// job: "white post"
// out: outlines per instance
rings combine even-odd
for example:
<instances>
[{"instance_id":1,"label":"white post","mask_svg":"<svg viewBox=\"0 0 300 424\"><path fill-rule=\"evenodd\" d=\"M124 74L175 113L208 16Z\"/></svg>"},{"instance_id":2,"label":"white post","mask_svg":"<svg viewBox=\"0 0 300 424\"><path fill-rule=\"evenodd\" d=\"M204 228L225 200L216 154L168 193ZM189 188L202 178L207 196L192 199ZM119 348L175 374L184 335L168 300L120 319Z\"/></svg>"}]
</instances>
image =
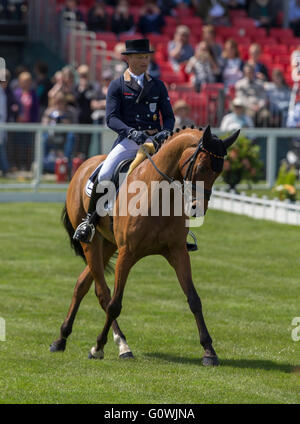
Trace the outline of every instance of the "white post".
<instances>
[{"instance_id":1,"label":"white post","mask_svg":"<svg viewBox=\"0 0 300 424\"><path fill-rule=\"evenodd\" d=\"M267 175L267 184L268 188L272 188L274 185L276 178L276 169L277 147L277 139L274 135L270 135L267 139L267 167L266 171Z\"/></svg>"},{"instance_id":2,"label":"white post","mask_svg":"<svg viewBox=\"0 0 300 424\"><path fill-rule=\"evenodd\" d=\"M33 182L35 192L37 192L41 180L43 169L43 149L42 130L41 132L40 130L36 132L35 136L35 140L34 153L35 151L34 168L35 178Z\"/></svg>"}]
</instances>

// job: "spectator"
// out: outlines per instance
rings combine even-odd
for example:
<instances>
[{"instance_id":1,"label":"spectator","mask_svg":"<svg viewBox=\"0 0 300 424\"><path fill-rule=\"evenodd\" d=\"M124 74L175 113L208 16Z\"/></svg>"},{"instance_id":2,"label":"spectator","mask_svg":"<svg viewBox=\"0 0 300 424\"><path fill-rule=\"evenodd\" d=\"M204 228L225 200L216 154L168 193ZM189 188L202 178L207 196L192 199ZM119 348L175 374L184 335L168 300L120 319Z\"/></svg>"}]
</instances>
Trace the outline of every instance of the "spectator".
<instances>
[{"instance_id":1,"label":"spectator","mask_svg":"<svg viewBox=\"0 0 300 424\"><path fill-rule=\"evenodd\" d=\"M185 63L192 57L194 53L194 49L189 43L190 31L188 27L184 25L181 25L176 28L174 39L168 43L168 50L169 60L171 63L174 70L177 71L180 69L180 65Z\"/></svg>"},{"instance_id":2,"label":"spectator","mask_svg":"<svg viewBox=\"0 0 300 424\"><path fill-rule=\"evenodd\" d=\"M10 83L11 78L11 74L9 70L6 69L5 73L6 75L6 82L5 80L6 85L4 86L7 99L7 122L16 122L18 117L19 112L21 108L21 106L16 99ZM9 133L8 136L9 138Z\"/></svg>"},{"instance_id":3,"label":"spectator","mask_svg":"<svg viewBox=\"0 0 300 424\"><path fill-rule=\"evenodd\" d=\"M173 109L175 117L175 121L174 128L182 128L183 126L190 127L194 124L193 120L191 120L189 116L190 114L190 108L186 101L182 100L177 100L179 101L176 101L173 107Z\"/></svg>"},{"instance_id":4,"label":"spectator","mask_svg":"<svg viewBox=\"0 0 300 424\"><path fill-rule=\"evenodd\" d=\"M102 3L97 3L89 10L88 14L87 23L88 29L89 31L98 32L103 32L107 31L108 27L108 16L106 12L105 5L101 2Z\"/></svg>"},{"instance_id":5,"label":"spectator","mask_svg":"<svg viewBox=\"0 0 300 424\"><path fill-rule=\"evenodd\" d=\"M59 151L64 151L64 156L68 158L70 164L75 142L75 137L73 133L60 133L50 132L48 133L44 133L43 137L44 143L44 170L48 172L54 173L55 162ZM46 109L42 118L42 124L47 125L68 124L73 124L77 122L77 115L76 111L73 107L68 105L67 100L62 92L58 92L52 99L52 105Z\"/></svg>"},{"instance_id":6,"label":"spectator","mask_svg":"<svg viewBox=\"0 0 300 424\"><path fill-rule=\"evenodd\" d=\"M291 75L294 82L298 82L300 79L300 45L298 45L298 46L291 54Z\"/></svg>"},{"instance_id":7,"label":"spectator","mask_svg":"<svg viewBox=\"0 0 300 424\"><path fill-rule=\"evenodd\" d=\"M77 4L78 4L77 0L66 0L65 6L62 12L64 13L66 12L71 13L69 12L74 13L75 17L77 21L84 21L84 18L82 12L78 9ZM69 20L70 20L70 18L66 19Z\"/></svg>"},{"instance_id":8,"label":"spectator","mask_svg":"<svg viewBox=\"0 0 300 424\"><path fill-rule=\"evenodd\" d=\"M288 112L287 123L287 127L292 128L300 128L300 98L299 93L300 95L299 91L296 95L296 99L294 107L290 108Z\"/></svg>"},{"instance_id":9,"label":"spectator","mask_svg":"<svg viewBox=\"0 0 300 424\"><path fill-rule=\"evenodd\" d=\"M262 81L255 78L255 72L253 66L249 64L245 64L244 69L244 77L236 83L235 87L236 95L246 106L246 113L254 120L255 126L259 127L263 126L267 126L269 117L269 113L267 107L267 95L263 85Z\"/></svg>"},{"instance_id":10,"label":"spectator","mask_svg":"<svg viewBox=\"0 0 300 424\"><path fill-rule=\"evenodd\" d=\"M7 138L7 134L5 130L0 130L0 169L2 172L2 176L5 177L9 169L9 164L7 159L6 146ZM7 82L5 81L0 81L0 123L6 123L7 121L7 98L6 94Z\"/></svg>"},{"instance_id":11,"label":"spectator","mask_svg":"<svg viewBox=\"0 0 300 424\"><path fill-rule=\"evenodd\" d=\"M76 103L78 111L78 122L81 124L92 124L92 110L91 106L92 100L96 98L99 90L99 86L91 82L89 78L89 67L86 65L82 65L78 67L77 72L79 76L79 81L75 88ZM78 152L83 153L84 157L87 159L91 140L91 134L82 134L84 133L78 135L78 146L75 151Z\"/></svg>"},{"instance_id":12,"label":"spectator","mask_svg":"<svg viewBox=\"0 0 300 424\"><path fill-rule=\"evenodd\" d=\"M284 76L281 70L274 68L272 74L272 82L265 83L265 88L267 93L269 105L271 124L272 126L279 127L286 124L286 122L289 106L291 94L291 91L285 81Z\"/></svg>"},{"instance_id":13,"label":"spectator","mask_svg":"<svg viewBox=\"0 0 300 424\"><path fill-rule=\"evenodd\" d=\"M150 56L150 60L147 72L148 72L149 75L154 78L160 78L160 76L161 72L160 67L157 62L156 62L154 53L151 53ZM150 50L154 50L153 46L150 46Z\"/></svg>"},{"instance_id":14,"label":"spectator","mask_svg":"<svg viewBox=\"0 0 300 424\"><path fill-rule=\"evenodd\" d=\"M256 78L261 79L259 80L265 81L269 80L268 71L264 64L262 64L259 60L261 53L261 48L259 44L255 43L253 43L249 48L249 58L247 62L248 63L254 67L255 73Z\"/></svg>"},{"instance_id":15,"label":"spectator","mask_svg":"<svg viewBox=\"0 0 300 424\"><path fill-rule=\"evenodd\" d=\"M254 124L252 118L245 114L245 105L241 98L235 98L232 102L232 112L224 116L221 122L220 126L220 130L225 132L226 131L233 131L242 128L249 128L254 127Z\"/></svg>"},{"instance_id":16,"label":"spectator","mask_svg":"<svg viewBox=\"0 0 300 424\"><path fill-rule=\"evenodd\" d=\"M99 1L94 4L88 12L87 21L88 30L96 32L104 32L108 30L108 25L109 27L108 20L108 15L106 11L105 3L103 1Z\"/></svg>"},{"instance_id":17,"label":"spectator","mask_svg":"<svg viewBox=\"0 0 300 424\"><path fill-rule=\"evenodd\" d=\"M158 6L161 10L163 15L173 15L177 12L175 11L174 13L174 8L179 7L181 7L182 3L186 4L186 3L179 0L158 0L157 3ZM188 0L186 1L189 3L190 3Z\"/></svg>"},{"instance_id":18,"label":"spectator","mask_svg":"<svg viewBox=\"0 0 300 424\"><path fill-rule=\"evenodd\" d=\"M111 67L114 75L114 79L120 76L124 73L128 66L128 65L122 53L126 48L125 43L121 42L120 42L115 45L113 59Z\"/></svg>"},{"instance_id":19,"label":"spectator","mask_svg":"<svg viewBox=\"0 0 300 424\"><path fill-rule=\"evenodd\" d=\"M258 27L270 28L276 26L276 22L278 9L276 8L273 0L255 0L251 1L248 14L249 14L249 17L255 20Z\"/></svg>"},{"instance_id":20,"label":"spectator","mask_svg":"<svg viewBox=\"0 0 300 424\"><path fill-rule=\"evenodd\" d=\"M243 66L243 62L240 57L239 54L238 46L235 40L231 39L228 39L225 44L222 56L223 61L222 68L222 78L226 91L228 91L229 87L235 85L237 81L243 77L243 71L242 73Z\"/></svg>"},{"instance_id":21,"label":"spectator","mask_svg":"<svg viewBox=\"0 0 300 424\"><path fill-rule=\"evenodd\" d=\"M291 29L293 30L295 37L300 37L300 0L290 0L289 9L289 24Z\"/></svg>"},{"instance_id":22,"label":"spectator","mask_svg":"<svg viewBox=\"0 0 300 424\"><path fill-rule=\"evenodd\" d=\"M62 78L62 71L57 71L52 78L52 88L49 90L48 95L48 106L50 105L51 101L55 96L58 92L62 90L63 81Z\"/></svg>"},{"instance_id":23,"label":"spectator","mask_svg":"<svg viewBox=\"0 0 300 424\"><path fill-rule=\"evenodd\" d=\"M100 88L97 92L97 96L92 100L91 105L91 109L93 110L92 117L95 124L104 125L105 123L106 96L107 96L108 87L110 83L114 78L114 76L111 70L107 69L102 72Z\"/></svg>"},{"instance_id":24,"label":"spectator","mask_svg":"<svg viewBox=\"0 0 300 424\"><path fill-rule=\"evenodd\" d=\"M39 102L40 108L40 115L41 117L44 111L48 106L48 93L51 88L52 88L52 84L48 76L48 67L46 63L42 62L37 62L35 66L35 70L37 86L36 87L37 97Z\"/></svg>"},{"instance_id":25,"label":"spectator","mask_svg":"<svg viewBox=\"0 0 300 424\"><path fill-rule=\"evenodd\" d=\"M247 0L223 0L224 3L226 3L228 9L232 10L241 9L247 9Z\"/></svg>"},{"instance_id":26,"label":"spectator","mask_svg":"<svg viewBox=\"0 0 300 424\"><path fill-rule=\"evenodd\" d=\"M76 107L75 88L75 75L73 70L72 67L67 65L62 70L62 85L61 90L64 94L67 102L70 106Z\"/></svg>"},{"instance_id":27,"label":"spectator","mask_svg":"<svg viewBox=\"0 0 300 424\"><path fill-rule=\"evenodd\" d=\"M111 27L111 31L117 34L124 33L122 32L133 33L134 31L134 19L132 14L130 14L127 0L120 0L117 6L113 15L112 14Z\"/></svg>"},{"instance_id":28,"label":"spectator","mask_svg":"<svg viewBox=\"0 0 300 424\"><path fill-rule=\"evenodd\" d=\"M14 90L14 95L18 104L21 106L17 118L17 122L22 123L30 123L38 122L39 114L39 108L37 96L32 87L33 83L31 74L28 72L24 72L19 75L18 82L18 88ZM20 133L15 133L14 140L16 144L15 149L15 158L17 167L29 171L33 160L33 134L29 132Z\"/></svg>"},{"instance_id":29,"label":"spectator","mask_svg":"<svg viewBox=\"0 0 300 424\"><path fill-rule=\"evenodd\" d=\"M194 74L193 83L196 91L201 91L201 85L207 83L212 83L216 82L217 76L220 72L220 68L214 58L212 53L209 48L208 43L202 40L196 47L194 57L190 58L186 66L185 70L188 74L192 73Z\"/></svg>"},{"instance_id":30,"label":"spectator","mask_svg":"<svg viewBox=\"0 0 300 424\"><path fill-rule=\"evenodd\" d=\"M23 14L27 12L27 2L23 0L2 0L1 3L2 8L0 18L3 19L22 20L23 16Z\"/></svg>"},{"instance_id":31,"label":"spectator","mask_svg":"<svg viewBox=\"0 0 300 424\"><path fill-rule=\"evenodd\" d=\"M6 80L4 84L4 88L6 96L7 102L7 122L16 122L20 111L21 110L21 106L16 99L14 95L14 89L13 91L10 83L11 77L10 73L6 68L5 74L6 72ZM11 171L17 171L16 162L16 156L18 147L16 138L20 137L19 135L10 131L6 134L7 142L7 149L8 163L11 164Z\"/></svg>"},{"instance_id":32,"label":"spectator","mask_svg":"<svg viewBox=\"0 0 300 424\"><path fill-rule=\"evenodd\" d=\"M39 110L39 106L37 96L35 92L32 87L33 85L32 75L28 72L23 72L19 75L18 82L19 87L15 90L14 95L18 102L21 106L21 108L17 121L23 123L38 122Z\"/></svg>"},{"instance_id":33,"label":"spectator","mask_svg":"<svg viewBox=\"0 0 300 424\"><path fill-rule=\"evenodd\" d=\"M19 80L19 75L24 72L29 72L29 68L24 65L20 65L16 67L15 70L14 75L15 73L15 78L12 79L10 83L10 86L12 90L14 90L18 88Z\"/></svg>"},{"instance_id":34,"label":"spectator","mask_svg":"<svg viewBox=\"0 0 300 424\"><path fill-rule=\"evenodd\" d=\"M225 26L229 24L228 13L226 2L219 0L193 0L192 2L196 10L196 12L203 20L206 24L210 24L216 26Z\"/></svg>"},{"instance_id":35,"label":"spectator","mask_svg":"<svg viewBox=\"0 0 300 424\"><path fill-rule=\"evenodd\" d=\"M222 52L223 50L221 45L216 42L216 35L215 28L211 25L204 25L202 31L202 41L206 41L213 55L215 61L220 65L221 65L222 61L221 56L222 58Z\"/></svg>"},{"instance_id":36,"label":"spectator","mask_svg":"<svg viewBox=\"0 0 300 424\"><path fill-rule=\"evenodd\" d=\"M141 9L141 13L138 24L139 31L143 34L151 33L155 33L160 34L165 23L163 15L160 9L157 5L157 0L145 0L145 5Z\"/></svg>"}]
</instances>

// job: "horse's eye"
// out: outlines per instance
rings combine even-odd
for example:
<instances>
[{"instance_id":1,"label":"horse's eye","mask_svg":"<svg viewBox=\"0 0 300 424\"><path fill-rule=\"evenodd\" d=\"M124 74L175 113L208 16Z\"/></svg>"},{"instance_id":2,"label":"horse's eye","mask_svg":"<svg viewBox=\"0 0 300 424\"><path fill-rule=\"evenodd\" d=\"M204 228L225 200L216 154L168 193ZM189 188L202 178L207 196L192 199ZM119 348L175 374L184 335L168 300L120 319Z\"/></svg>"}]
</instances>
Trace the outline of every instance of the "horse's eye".
<instances>
[{"instance_id":1,"label":"horse's eye","mask_svg":"<svg viewBox=\"0 0 300 424\"><path fill-rule=\"evenodd\" d=\"M197 173L205 173L207 171L207 167L203 165L198 165L197 168Z\"/></svg>"}]
</instances>

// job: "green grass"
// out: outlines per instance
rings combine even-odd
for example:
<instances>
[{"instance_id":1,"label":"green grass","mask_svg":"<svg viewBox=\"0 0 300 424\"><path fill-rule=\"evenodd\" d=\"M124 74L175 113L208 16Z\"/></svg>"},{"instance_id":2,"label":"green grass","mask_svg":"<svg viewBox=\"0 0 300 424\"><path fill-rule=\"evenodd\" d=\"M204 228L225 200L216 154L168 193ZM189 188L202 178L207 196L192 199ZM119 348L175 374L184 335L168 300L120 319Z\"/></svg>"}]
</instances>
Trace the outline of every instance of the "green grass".
<instances>
[{"instance_id":1,"label":"green grass","mask_svg":"<svg viewBox=\"0 0 300 424\"><path fill-rule=\"evenodd\" d=\"M71 253L66 235L59 221L62 204L0 204L0 241L1 266L0 285L0 316L6 319L7 340L0 343L0 403L300 403L300 374L294 372L294 367L300 364L300 342L292 342L291 335L293 317L300 316L299 293L300 228L261 221L215 211L208 211L204 226L196 230L200 251L191 254L194 282L202 300L205 318L221 363L220 367L207 369L201 366L202 350L200 346L195 322L173 271L162 257L154 256L143 259L132 270L125 291L122 311L119 321L136 359L131 361L120 361L110 332L103 361L91 361L86 358L103 326L105 316L99 305L92 288L82 303L65 353L49 354L49 344L59 336L59 328L67 312L76 278L85 265ZM112 287L113 280L111 275L107 280Z\"/></svg>"}]
</instances>

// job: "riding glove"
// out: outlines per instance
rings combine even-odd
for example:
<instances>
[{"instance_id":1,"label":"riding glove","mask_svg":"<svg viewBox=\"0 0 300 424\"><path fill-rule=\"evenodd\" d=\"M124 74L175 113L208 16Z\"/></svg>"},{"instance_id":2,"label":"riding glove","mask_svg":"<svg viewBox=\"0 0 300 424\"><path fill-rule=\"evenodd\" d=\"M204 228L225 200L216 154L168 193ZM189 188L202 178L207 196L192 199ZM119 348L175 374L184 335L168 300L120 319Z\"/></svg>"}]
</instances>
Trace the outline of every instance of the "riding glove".
<instances>
[{"instance_id":1,"label":"riding glove","mask_svg":"<svg viewBox=\"0 0 300 424\"><path fill-rule=\"evenodd\" d=\"M171 132L167 130L163 130L159 132L154 136L155 140L156 141L160 143L161 144L165 139L169 137L170 133Z\"/></svg>"},{"instance_id":2,"label":"riding glove","mask_svg":"<svg viewBox=\"0 0 300 424\"><path fill-rule=\"evenodd\" d=\"M128 135L127 138L132 140L138 144L143 144L146 140L149 137L142 131L135 130L134 128L130 130Z\"/></svg>"},{"instance_id":3,"label":"riding glove","mask_svg":"<svg viewBox=\"0 0 300 424\"><path fill-rule=\"evenodd\" d=\"M169 137L170 133L170 131L166 130L162 130L153 137L156 146L156 150L158 150L161 145L165 140L165 139Z\"/></svg>"}]
</instances>

